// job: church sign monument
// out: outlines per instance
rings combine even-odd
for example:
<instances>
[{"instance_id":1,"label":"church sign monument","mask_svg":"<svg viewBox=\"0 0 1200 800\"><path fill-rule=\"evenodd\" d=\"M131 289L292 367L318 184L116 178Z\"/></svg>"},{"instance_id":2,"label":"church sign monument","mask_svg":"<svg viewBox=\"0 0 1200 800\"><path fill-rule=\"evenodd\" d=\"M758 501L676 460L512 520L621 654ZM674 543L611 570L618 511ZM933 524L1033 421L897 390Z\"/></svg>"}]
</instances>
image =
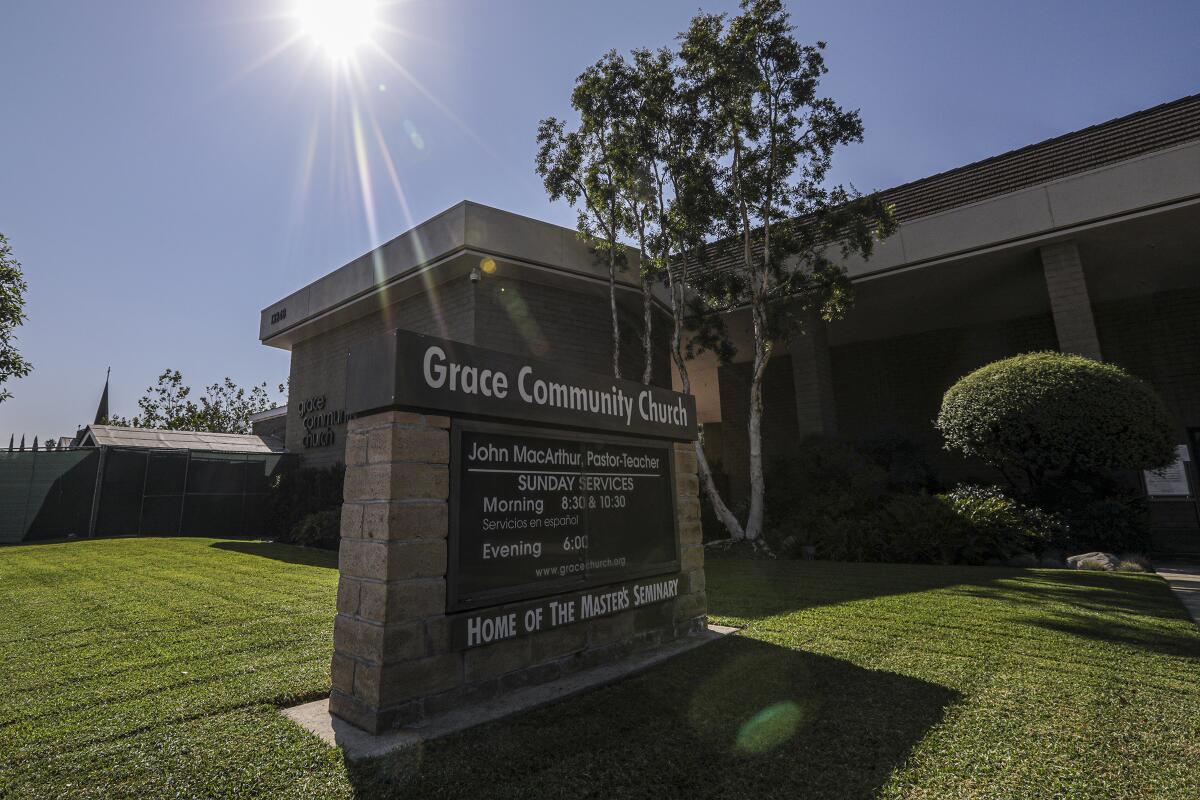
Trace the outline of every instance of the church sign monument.
<instances>
[{"instance_id":1,"label":"church sign monument","mask_svg":"<svg viewBox=\"0 0 1200 800\"><path fill-rule=\"evenodd\" d=\"M403 331L394 331L352 346L347 360L347 463L330 712L367 731L378 733L644 651L704 630L705 599L695 454L696 411L693 397L539 360Z\"/></svg>"}]
</instances>

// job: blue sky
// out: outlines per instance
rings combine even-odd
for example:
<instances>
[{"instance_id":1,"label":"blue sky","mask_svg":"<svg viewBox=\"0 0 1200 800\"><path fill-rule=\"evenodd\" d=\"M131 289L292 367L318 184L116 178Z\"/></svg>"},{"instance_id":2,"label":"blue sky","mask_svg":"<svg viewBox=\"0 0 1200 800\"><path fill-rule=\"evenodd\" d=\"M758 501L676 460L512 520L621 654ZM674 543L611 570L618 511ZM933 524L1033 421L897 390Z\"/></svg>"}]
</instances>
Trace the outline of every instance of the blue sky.
<instances>
[{"instance_id":1,"label":"blue sky","mask_svg":"<svg viewBox=\"0 0 1200 800\"><path fill-rule=\"evenodd\" d=\"M39 2L6 3L0 28L0 230L7 234L29 282L28 321L19 333L21 350L36 366L30 377L8 384L16 397L0 405L0 432L65 435L92 418L107 365L113 368L112 411L132 415L143 389L166 367L178 368L195 388L231 375L238 383L281 382L288 372L288 354L257 343L260 308L464 198L566 225L575 219L567 206L549 203L532 168L535 126L542 116L567 114L573 77L608 48L668 45L696 10L731 10L735 3L698 0L406 0L382 8L390 29L375 36L394 64L368 49L359 52L361 80L352 91L313 42L297 37L292 0ZM835 176L865 191L887 187L1200 91L1200 3L1182 2L826 2L789 2L800 39L828 41L826 93L863 112L867 141L840 153ZM356 163L353 119L357 110L364 164Z\"/></svg>"}]
</instances>

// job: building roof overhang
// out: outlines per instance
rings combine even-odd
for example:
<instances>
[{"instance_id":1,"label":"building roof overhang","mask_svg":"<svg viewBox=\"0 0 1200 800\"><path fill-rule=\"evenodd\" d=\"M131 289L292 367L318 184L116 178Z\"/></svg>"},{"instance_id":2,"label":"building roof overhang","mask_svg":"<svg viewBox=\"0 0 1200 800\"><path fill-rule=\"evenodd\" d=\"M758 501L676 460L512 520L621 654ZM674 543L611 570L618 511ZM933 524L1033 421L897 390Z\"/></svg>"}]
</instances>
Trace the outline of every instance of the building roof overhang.
<instances>
[{"instance_id":1,"label":"building roof overhang","mask_svg":"<svg viewBox=\"0 0 1200 800\"><path fill-rule=\"evenodd\" d=\"M597 258L574 230L474 203L465 200L262 310L260 318L260 340L267 345L288 349L295 343L423 292L435 292L444 284L467 276L489 258L495 267L480 279L508 277L583 291L608 292L607 265ZM619 293L641 293L641 280L637 250L626 248L626 267L617 273L616 283ZM669 294L657 283L653 292L659 308L668 308Z\"/></svg>"}]
</instances>

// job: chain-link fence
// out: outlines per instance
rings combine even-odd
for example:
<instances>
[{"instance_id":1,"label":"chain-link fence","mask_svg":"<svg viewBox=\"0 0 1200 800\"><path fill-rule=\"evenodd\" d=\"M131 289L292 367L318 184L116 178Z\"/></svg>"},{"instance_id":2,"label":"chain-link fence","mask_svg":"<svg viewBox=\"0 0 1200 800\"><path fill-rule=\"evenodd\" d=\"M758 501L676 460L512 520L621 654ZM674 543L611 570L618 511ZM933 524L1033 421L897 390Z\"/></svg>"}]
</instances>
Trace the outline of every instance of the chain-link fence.
<instances>
[{"instance_id":1,"label":"chain-link fence","mask_svg":"<svg viewBox=\"0 0 1200 800\"><path fill-rule=\"evenodd\" d=\"M294 457L285 454L235 453L139 448L104 448L41 452L0 452L0 542L10 543L75 536L150 535L253 535L265 532L268 509L268 493L272 478L295 465Z\"/></svg>"}]
</instances>

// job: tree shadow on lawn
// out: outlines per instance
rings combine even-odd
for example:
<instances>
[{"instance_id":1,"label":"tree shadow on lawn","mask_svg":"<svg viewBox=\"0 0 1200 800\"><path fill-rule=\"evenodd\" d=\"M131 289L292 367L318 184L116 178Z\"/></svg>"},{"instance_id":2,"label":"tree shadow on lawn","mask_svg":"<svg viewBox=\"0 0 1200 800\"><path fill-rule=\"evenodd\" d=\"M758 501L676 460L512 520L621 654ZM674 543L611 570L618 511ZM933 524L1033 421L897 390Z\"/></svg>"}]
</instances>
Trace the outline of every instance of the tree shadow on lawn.
<instances>
[{"instance_id":1,"label":"tree shadow on lawn","mask_svg":"<svg viewBox=\"0 0 1200 800\"><path fill-rule=\"evenodd\" d=\"M845 661L735 635L680 656L659 667L609 687L373 761L346 764L358 798L488 797L653 798L871 798L960 695L946 687L891 673L864 669Z\"/></svg>"},{"instance_id":2,"label":"tree shadow on lawn","mask_svg":"<svg viewBox=\"0 0 1200 800\"><path fill-rule=\"evenodd\" d=\"M338 565L338 553L334 551L258 540L223 540L210 544L212 548L267 558L287 563L336 569Z\"/></svg>"},{"instance_id":3,"label":"tree shadow on lawn","mask_svg":"<svg viewBox=\"0 0 1200 800\"><path fill-rule=\"evenodd\" d=\"M1069 614L1050 618L1029 617L1019 621L1048 630L1102 642L1121 645L1137 650L1154 652L1165 655L1196 660L1200 666L1200 634L1167 632L1112 620L1104 620L1081 614Z\"/></svg>"},{"instance_id":4,"label":"tree shadow on lawn","mask_svg":"<svg viewBox=\"0 0 1200 800\"><path fill-rule=\"evenodd\" d=\"M1020 580L1010 581L1001 586L964 583L959 593L966 595L1003 601L1011 604L1048 606L1056 604L1083 611L1111 614L1122 614L1167 621L1190 621L1190 617L1165 581L1154 575L1063 570L1048 575L1035 572L1014 576Z\"/></svg>"},{"instance_id":5,"label":"tree shadow on lawn","mask_svg":"<svg viewBox=\"0 0 1200 800\"><path fill-rule=\"evenodd\" d=\"M926 565L859 562L783 561L722 559L707 562L710 615L753 620L819 607L892 596L950 589L965 595L1012 603L1046 606L1061 603L1102 612L1128 612L1161 619L1176 619L1182 614L1165 583L1151 576L1084 571L955 565Z\"/></svg>"},{"instance_id":6,"label":"tree shadow on lawn","mask_svg":"<svg viewBox=\"0 0 1200 800\"><path fill-rule=\"evenodd\" d=\"M754 620L807 609L898 595L921 593L954 587L999 587L999 581L1030 575L1029 571L1019 568L852 562L720 559L706 562L709 611L712 615Z\"/></svg>"}]
</instances>

